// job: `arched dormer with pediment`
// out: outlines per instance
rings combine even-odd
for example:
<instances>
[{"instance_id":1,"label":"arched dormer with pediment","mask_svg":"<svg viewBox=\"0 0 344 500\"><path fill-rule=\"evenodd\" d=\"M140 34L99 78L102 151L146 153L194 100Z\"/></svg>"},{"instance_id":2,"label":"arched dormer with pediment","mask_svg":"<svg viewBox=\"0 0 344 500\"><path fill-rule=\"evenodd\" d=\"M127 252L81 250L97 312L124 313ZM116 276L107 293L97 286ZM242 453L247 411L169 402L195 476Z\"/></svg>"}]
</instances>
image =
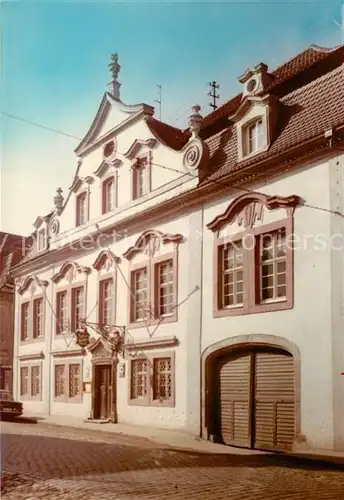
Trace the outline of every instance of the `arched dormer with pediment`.
<instances>
[{"instance_id":1,"label":"arched dormer with pediment","mask_svg":"<svg viewBox=\"0 0 344 500\"><path fill-rule=\"evenodd\" d=\"M214 261L213 265L214 275L213 311L215 317L256 313L289 309L293 307L293 217L296 206L300 204L300 197L293 195L287 197L277 196L268 196L264 194L251 192L243 194L232 201L224 212L215 217L207 226L214 234Z\"/></svg>"},{"instance_id":2,"label":"arched dormer with pediment","mask_svg":"<svg viewBox=\"0 0 344 500\"><path fill-rule=\"evenodd\" d=\"M20 339L21 343L28 343L34 341L40 341L44 340L45 330L46 301L45 298L46 288L49 284L48 281L42 280L35 276L27 276L17 289L19 297L20 321Z\"/></svg>"},{"instance_id":3,"label":"arched dormer with pediment","mask_svg":"<svg viewBox=\"0 0 344 500\"><path fill-rule=\"evenodd\" d=\"M61 335L68 334L74 334L76 330L82 328L82 321L86 318L87 305L86 301L87 297L87 282L88 276L91 271L90 267L82 266L75 262L68 261L63 263L59 271L52 277L52 281L55 285L54 290L54 310L56 315L55 334L55 338L60 338Z\"/></svg>"},{"instance_id":4,"label":"arched dormer with pediment","mask_svg":"<svg viewBox=\"0 0 344 500\"><path fill-rule=\"evenodd\" d=\"M106 325L113 325L116 323L117 289L117 267L121 259L108 249L100 252L93 264L93 268L97 271L97 300L98 304L97 311L97 322Z\"/></svg>"},{"instance_id":5,"label":"arched dormer with pediment","mask_svg":"<svg viewBox=\"0 0 344 500\"><path fill-rule=\"evenodd\" d=\"M128 320L131 327L142 327L160 322L170 322L177 321L178 279L178 248L185 238L180 234L170 234L151 229L142 233L136 240L134 245L129 247L122 256L129 261L129 277L130 291L128 308L129 314Z\"/></svg>"}]
</instances>

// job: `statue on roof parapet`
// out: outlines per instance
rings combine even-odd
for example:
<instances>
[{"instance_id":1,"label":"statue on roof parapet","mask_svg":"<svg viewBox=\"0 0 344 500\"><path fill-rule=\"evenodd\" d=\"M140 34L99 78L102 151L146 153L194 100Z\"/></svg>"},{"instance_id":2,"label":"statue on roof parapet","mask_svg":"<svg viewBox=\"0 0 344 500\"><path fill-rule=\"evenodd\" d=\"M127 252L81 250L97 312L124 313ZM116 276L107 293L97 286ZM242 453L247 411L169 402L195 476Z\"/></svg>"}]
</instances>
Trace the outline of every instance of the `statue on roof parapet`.
<instances>
[{"instance_id":1,"label":"statue on roof parapet","mask_svg":"<svg viewBox=\"0 0 344 500\"><path fill-rule=\"evenodd\" d=\"M120 92L119 92L121 84L117 81L119 70L120 72L120 66L118 62L118 54L116 53L111 55L111 60L109 65L108 66L112 77L112 81L109 85L113 86L112 87L112 93L113 97L117 100L120 100Z\"/></svg>"}]
</instances>

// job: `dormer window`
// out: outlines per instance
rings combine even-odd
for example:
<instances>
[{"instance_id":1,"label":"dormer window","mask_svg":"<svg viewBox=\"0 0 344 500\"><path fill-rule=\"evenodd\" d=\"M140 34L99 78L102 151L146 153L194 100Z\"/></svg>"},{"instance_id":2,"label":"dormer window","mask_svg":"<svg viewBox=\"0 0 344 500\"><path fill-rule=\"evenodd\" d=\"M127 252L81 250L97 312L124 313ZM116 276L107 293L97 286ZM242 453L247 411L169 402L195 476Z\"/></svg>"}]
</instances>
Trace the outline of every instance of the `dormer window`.
<instances>
[{"instance_id":1,"label":"dormer window","mask_svg":"<svg viewBox=\"0 0 344 500\"><path fill-rule=\"evenodd\" d=\"M87 193L85 192L79 195L76 200L76 225L79 226L85 224L87 221Z\"/></svg>"},{"instance_id":2,"label":"dormer window","mask_svg":"<svg viewBox=\"0 0 344 500\"><path fill-rule=\"evenodd\" d=\"M45 249L46 247L46 231L44 228L38 231L38 251L41 251Z\"/></svg>"},{"instance_id":3,"label":"dormer window","mask_svg":"<svg viewBox=\"0 0 344 500\"><path fill-rule=\"evenodd\" d=\"M246 154L250 154L254 153L258 151L264 147L264 131L263 122L261 118L256 120L246 128Z\"/></svg>"},{"instance_id":4,"label":"dormer window","mask_svg":"<svg viewBox=\"0 0 344 500\"><path fill-rule=\"evenodd\" d=\"M148 190L148 179L147 158L138 158L133 168L133 198L136 199L140 198L147 194Z\"/></svg>"},{"instance_id":5,"label":"dormer window","mask_svg":"<svg viewBox=\"0 0 344 500\"><path fill-rule=\"evenodd\" d=\"M112 211L115 207L115 181L113 176L104 181L102 185L102 213L104 214Z\"/></svg>"}]
</instances>

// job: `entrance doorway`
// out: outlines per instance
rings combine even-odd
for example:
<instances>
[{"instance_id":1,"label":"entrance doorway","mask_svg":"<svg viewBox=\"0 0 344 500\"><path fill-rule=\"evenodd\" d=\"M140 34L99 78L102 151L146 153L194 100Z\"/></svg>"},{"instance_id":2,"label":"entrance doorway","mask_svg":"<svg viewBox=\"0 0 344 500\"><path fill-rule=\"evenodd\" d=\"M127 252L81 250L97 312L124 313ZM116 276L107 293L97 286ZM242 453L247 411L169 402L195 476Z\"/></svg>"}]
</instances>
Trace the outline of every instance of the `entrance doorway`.
<instances>
[{"instance_id":1,"label":"entrance doorway","mask_svg":"<svg viewBox=\"0 0 344 500\"><path fill-rule=\"evenodd\" d=\"M93 414L95 419L107 419L111 417L112 403L112 372L110 363L105 365L95 365L95 378L94 385L95 393L94 406L94 410Z\"/></svg>"}]
</instances>

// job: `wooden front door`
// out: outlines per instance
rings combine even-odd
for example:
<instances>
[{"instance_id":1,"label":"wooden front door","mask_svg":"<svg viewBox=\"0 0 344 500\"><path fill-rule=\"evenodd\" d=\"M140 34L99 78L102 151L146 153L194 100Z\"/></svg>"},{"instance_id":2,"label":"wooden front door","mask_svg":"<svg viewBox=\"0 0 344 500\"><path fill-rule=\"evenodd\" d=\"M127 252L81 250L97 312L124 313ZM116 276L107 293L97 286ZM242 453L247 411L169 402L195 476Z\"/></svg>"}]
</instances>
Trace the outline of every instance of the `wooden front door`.
<instances>
[{"instance_id":1,"label":"wooden front door","mask_svg":"<svg viewBox=\"0 0 344 500\"><path fill-rule=\"evenodd\" d=\"M111 365L98 365L95 369L95 405L94 418L105 419L110 418L111 414L112 388Z\"/></svg>"}]
</instances>

